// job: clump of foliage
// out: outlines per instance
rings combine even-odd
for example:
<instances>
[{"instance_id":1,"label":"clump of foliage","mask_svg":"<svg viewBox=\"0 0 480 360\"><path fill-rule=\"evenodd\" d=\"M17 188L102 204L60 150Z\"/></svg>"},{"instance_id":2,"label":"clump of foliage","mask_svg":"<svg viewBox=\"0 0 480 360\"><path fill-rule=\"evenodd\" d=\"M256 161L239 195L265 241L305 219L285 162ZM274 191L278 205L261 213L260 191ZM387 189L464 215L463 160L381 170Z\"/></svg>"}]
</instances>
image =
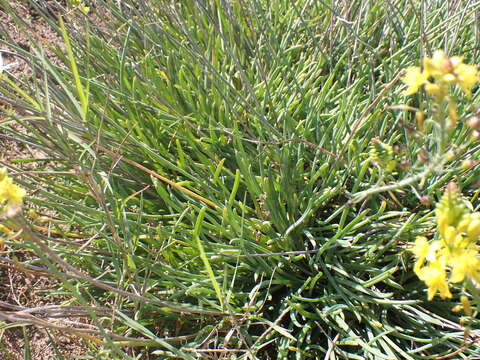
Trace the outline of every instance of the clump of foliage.
<instances>
[{"instance_id":1,"label":"clump of foliage","mask_svg":"<svg viewBox=\"0 0 480 360\"><path fill-rule=\"evenodd\" d=\"M39 256L36 265L56 275L75 305L85 308L99 330L83 336L98 358L133 359L142 352L164 358L308 359L313 358L373 359L422 359L461 353L464 357L480 355L474 332L465 335L460 313L451 311L458 298L456 290L444 300L427 299L427 289L413 271L411 244L418 237L435 231L436 222L430 199L440 199L446 184L454 180L474 205L477 199L478 169L458 166L466 160L475 163L479 151L465 122L444 122L449 134L424 131L418 126L437 126L425 120L424 94L406 100L397 81L403 76L411 94L429 79L422 70L405 67L418 61L419 52L445 46L456 53L469 54L476 41L475 5L461 2L453 9L439 1L425 12L413 2L350 1L332 4L320 1L188 1L168 2L127 0L119 2L99 1L65 9L65 19L52 18L44 1L31 1L65 40L63 48L55 48L58 59L46 59L41 48L32 45L31 52L2 40L28 61L35 76L24 84L4 73L0 86L1 97L23 111L13 118L29 131L18 133L4 125L4 129L46 153L46 159L35 160L40 171L16 178L23 187L36 190L24 199L40 209L54 209L57 218L49 224L66 242L31 229L25 218L17 219L26 236L5 241L9 248L35 251ZM472 111L464 101L454 102L457 118ZM475 87L459 83L475 100ZM11 173L21 174L15 163L7 165ZM470 327L478 323L471 315ZM104 306L113 310L105 316Z\"/></svg>"}]
</instances>

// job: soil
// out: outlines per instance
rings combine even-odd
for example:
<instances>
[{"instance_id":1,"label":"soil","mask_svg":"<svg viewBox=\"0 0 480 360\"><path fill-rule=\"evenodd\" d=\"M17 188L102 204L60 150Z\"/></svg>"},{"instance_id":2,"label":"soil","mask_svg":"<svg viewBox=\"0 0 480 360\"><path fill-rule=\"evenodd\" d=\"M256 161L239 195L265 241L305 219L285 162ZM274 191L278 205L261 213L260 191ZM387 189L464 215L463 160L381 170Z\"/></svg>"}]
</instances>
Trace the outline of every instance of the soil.
<instances>
[{"instance_id":1,"label":"soil","mask_svg":"<svg viewBox=\"0 0 480 360\"><path fill-rule=\"evenodd\" d=\"M28 358L24 355L29 349L31 360L46 360L62 358L71 359L76 359L87 353L86 345L79 338L56 331L34 326L25 326L17 322L0 323L0 359L13 360ZM17 310L48 305L60 305L70 299L60 295L54 295L59 289L59 282L52 278L29 273L22 271L17 267L12 266L0 261L0 312L12 314ZM29 33L37 42L45 44L57 44L61 46L61 39L36 12L21 0L11 0L10 5L20 16L29 29ZM42 157L41 153L37 150L21 143L5 133L0 131L0 165L10 163L13 159ZM0 8L0 39L14 43L25 50L29 50L29 41L10 15L4 9ZM21 79L30 77L30 70L24 61L8 53L2 53L0 60L0 67L3 71L9 73L15 78ZM32 254L15 251L7 247L0 251L0 255L21 262L32 258ZM0 99L0 122L5 121L5 112L18 110L12 108ZM16 165L22 170L32 169L34 163ZM57 324L63 320L41 317L41 320ZM0 43L0 50L7 50L15 53L15 50ZM54 57L54 53L50 50L46 49L47 56ZM14 126L16 131L23 131L19 125L7 125ZM68 326L67 320L61 325ZM58 2L51 0L52 4Z\"/></svg>"}]
</instances>

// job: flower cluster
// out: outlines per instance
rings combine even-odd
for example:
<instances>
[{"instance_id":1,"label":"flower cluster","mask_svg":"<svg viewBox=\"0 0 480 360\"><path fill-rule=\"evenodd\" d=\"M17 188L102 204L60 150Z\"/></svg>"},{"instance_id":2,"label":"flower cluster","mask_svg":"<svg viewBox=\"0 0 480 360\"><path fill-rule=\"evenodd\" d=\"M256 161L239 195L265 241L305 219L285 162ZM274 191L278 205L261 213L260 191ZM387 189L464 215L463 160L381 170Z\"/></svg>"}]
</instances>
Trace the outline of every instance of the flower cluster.
<instances>
[{"instance_id":1,"label":"flower cluster","mask_svg":"<svg viewBox=\"0 0 480 360\"><path fill-rule=\"evenodd\" d=\"M0 169L0 205L5 203L4 210L12 208L21 204L22 200L25 195L25 190L21 188L17 185L13 183L12 179L7 175L7 170L3 168L4 169Z\"/></svg>"},{"instance_id":2,"label":"flower cluster","mask_svg":"<svg viewBox=\"0 0 480 360\"><path fill-rule=\"evenodd\" d=\"M381 141L377 137L372 139L371 140L371 145L369 155L370 160L375 164L383 168L388 172L392 171L396 167L397 163L394 157L394 151L392 146Z\"/></svg>"},{"instance_id":3,"label":"flower cluster","mask_svg":"<svg viewBox=\"0 0 480 360\"><path fill-rule=\"evenodd\" d=\"M458 283L468 279L480 284L480 265L479 252L476 243L480 235L480 212L470 212L464 203L455 183L450 183L436 209L437 229L440 238L429 243L425 237L418 237L411 251L415 254L417 259L414 270L417 275L428 287L428 299L431 300L439 291L441 298L448 298L452 296L450 292L448 282ZM447 270L449 276L447 280Z\"/></svg>"},{"instance_id":4,"label":"flower cluster","mask_svg":"<svg viewBox=\"0 0 480 360\"><path fill-rule=\"evenodd\" d=\"M463 57L454 56L449 58L442 50L435 51L432 58L426 57L423 60L423 71L418 67L408 67L402 81L408 86L404 95L410 95L416 93L422 85L425 91L438 99L443 99L448 93L449 85L458 85L467 96L471 96L471 89L480 79L478 72L477 67L473 65L468 65L463 63ZM435 81L428 80L432 79Z\"/></svg>"}]
</instances>

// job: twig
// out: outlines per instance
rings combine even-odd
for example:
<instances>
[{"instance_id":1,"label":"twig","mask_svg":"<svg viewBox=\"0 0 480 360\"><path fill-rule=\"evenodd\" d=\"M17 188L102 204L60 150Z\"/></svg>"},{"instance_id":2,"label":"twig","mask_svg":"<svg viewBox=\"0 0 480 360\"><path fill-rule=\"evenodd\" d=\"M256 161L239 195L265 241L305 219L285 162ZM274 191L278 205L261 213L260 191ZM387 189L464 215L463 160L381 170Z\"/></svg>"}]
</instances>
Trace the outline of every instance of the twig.
<instances>
[{"instance_id":1,"label":"twig","mask_svg":"<svg viewBox=\"0 0 480 360\"><path fill-rule=\"evenodd\" d=\"M112 333L95 329L77 328L68 327L55 324L46 320L44 320L30 314L15 312L0 311L0 318L1 320L24 325L32 325L44 328L47 328L76 335L87 339L99 344L104 345L108 343L108 341L99 338L99 336L110 338L116 346L158 346L158 342L154 340L143 338L135 338L122 336ZM183 335L185 336L169 337L161 339L166 342L178 342L190 339L197 335ZM85 326L91 326L88 324L78 324Z\"/></svg>"},{"instance_id":2,"label":"twig","mask_svg":"<svg viewBox=\"0 0 480 360\"><path fill-rule=\"evenodd\" d=\"M291 309L291 307L287 307L272 324L262 333L253 346L258 343L272 331L276 325L278 325L283 318Z\"/></svg>"},{"instance_id":3,"label":"twig","mask_svg":"<svg viewBox=\"0 0 480 360\"><path fill-rule=\"evenodd\" d=\"M438 357L434 358L437 360L442 360L450 358L459 354L463 352L476 343L480 341L480 338L476 338L463 345L458 349L455 351L445 355Z\"/></svg>"}]
</instances>

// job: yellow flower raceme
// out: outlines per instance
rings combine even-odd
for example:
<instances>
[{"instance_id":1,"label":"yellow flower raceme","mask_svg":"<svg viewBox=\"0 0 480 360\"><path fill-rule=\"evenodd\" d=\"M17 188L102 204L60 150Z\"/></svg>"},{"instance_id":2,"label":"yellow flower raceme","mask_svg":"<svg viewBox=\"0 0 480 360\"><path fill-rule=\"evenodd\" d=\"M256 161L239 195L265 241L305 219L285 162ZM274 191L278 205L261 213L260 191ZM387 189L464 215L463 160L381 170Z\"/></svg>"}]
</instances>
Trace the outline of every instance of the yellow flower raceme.
<instances>
[{"instance_id":1,"label":"yellow flower raceme","mask_svg":"<svg viewBox=\"0 0 480 360\"><path fill-rule=\"evenodd\" d=\"M442 298L451 297L451 293L448 289L448 283L458 283L470 279L480 285L480 256L477 242L480 236L480 212L470 213L465 205L455 184L451 183L447 187L441 199L437 205L436 212L438 235L439 239L429 243L425 237L417 237L414 245L411 249L417 259L413 270L417 275L428 287L428 298L432 299L438 291Z\"/></svg>"},{"instance_id":2,"label":"yellow flower raceme","mask_svg":"<svg viewBox=\"0 0 480 360\"><path fill-rule=\"evenodd\" d=\"M471 96L471 90L476 83L480 81L478 74L478 70L476 66L463 63L463 57L456 56L451 58L445 55L444 51L436 50L431 58L427 57L423 58L423 71L418 67L410 67L406 69L406 72L402 80L407 86L407 88L404 94L409 95L416 93L422 85L425 85L425 91L438 99L442 99L447 95L449 85L458 85L467 96ZM435 82L430 82L428 78L433 78Z\"/></svg>"}]
</instances>

